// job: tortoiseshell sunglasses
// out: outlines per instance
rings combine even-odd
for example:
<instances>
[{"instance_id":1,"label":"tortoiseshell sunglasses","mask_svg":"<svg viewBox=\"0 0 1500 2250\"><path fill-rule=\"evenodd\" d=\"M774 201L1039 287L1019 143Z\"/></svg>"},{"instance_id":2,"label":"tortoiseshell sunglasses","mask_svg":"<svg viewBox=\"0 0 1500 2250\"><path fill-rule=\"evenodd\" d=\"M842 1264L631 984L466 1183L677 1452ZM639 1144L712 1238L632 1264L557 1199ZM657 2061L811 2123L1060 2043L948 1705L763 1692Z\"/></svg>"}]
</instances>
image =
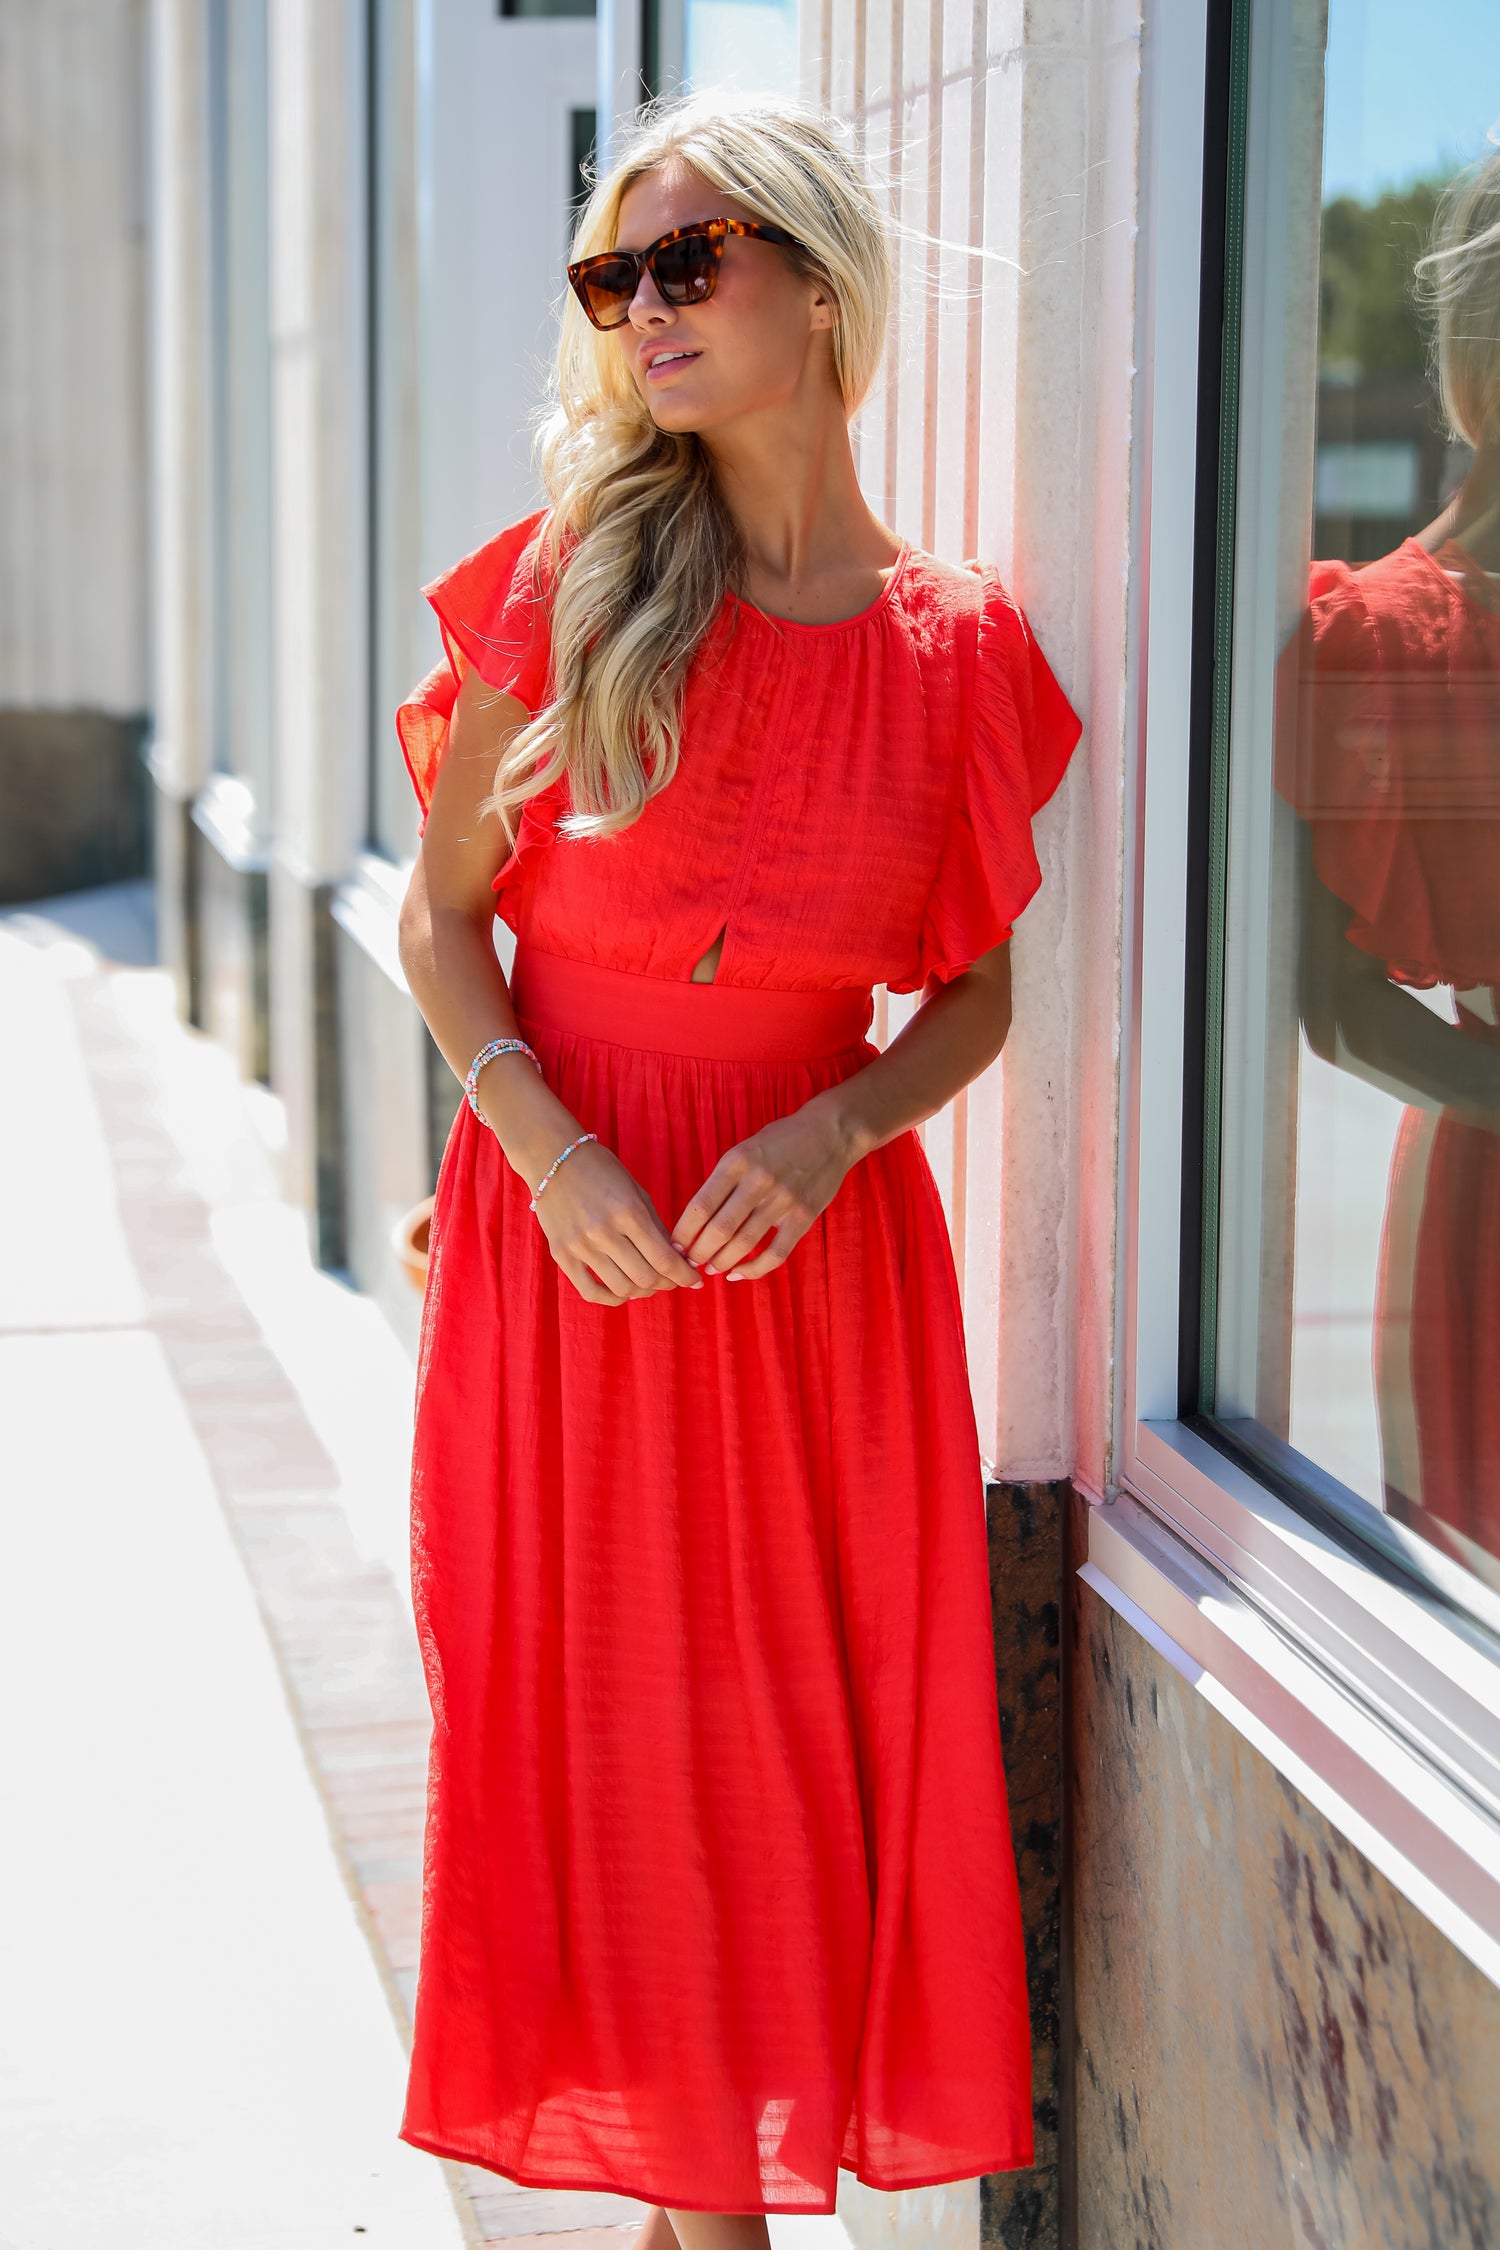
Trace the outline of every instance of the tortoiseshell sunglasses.
<instances>
[{"instance_id":1,"label":"tortoiseshell sunglasses","mask_svg":"<svg viewBox=\"0 0 1500 2250\"><path fill-rule=\"evenodd\" d=\"M568 264L568 278L589 318L597 328L609 330L626 322L643 270L648 270L664 301L675 306L702 303L711 298L716 288L725 240L730 235L755 238L790 247L802 247L793 236L773 224L718 218L674 229L641 251L613 250Z\"/></svg>"}]
</instances>

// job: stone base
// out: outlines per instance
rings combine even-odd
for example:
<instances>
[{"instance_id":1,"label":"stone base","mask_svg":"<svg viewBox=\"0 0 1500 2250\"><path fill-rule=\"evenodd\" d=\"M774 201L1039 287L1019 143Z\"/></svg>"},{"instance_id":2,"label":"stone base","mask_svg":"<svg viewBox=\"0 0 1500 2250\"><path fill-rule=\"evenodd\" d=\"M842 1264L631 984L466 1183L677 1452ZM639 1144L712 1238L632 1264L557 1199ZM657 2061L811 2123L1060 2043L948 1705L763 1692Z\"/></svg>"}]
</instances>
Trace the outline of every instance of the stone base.
<instances>
[{"instance_id":1,"label":"stone base","mask_svg":"<svg viewBox=\"0 0 1500 2250\"><path fill-rule=\"evenodd\" d=\"M376 964L337 927L335 934L344 1091L348 1271L357 1286L375 1299L395 1327L414 1349L421 1300L398 1263L390 1238L402 1215L431 1190L423 1026L406 992L390 983Z\"/></svg>"},{"instance_id":2,"label":"stone base","mask_svg":"<svg viewBox=\"0 0 1500 2250\"><path fill-rule=\"evenodd\" d=\"M32 710L0 709L0 904L22 903L144 876L150 872L150 788L141 755L145 718L121 718L90 710Z\"/></svg>"},{"instance_id":3,"label":"stone base","mask_svg":"<svg viewBox=\"0 0 1500 2250\"><path fill-rule=\"evenodd\" d=\"M1256 2250L1295 2243L1319 2250L1477 2250L1500 2243L1500 1994L1163 1655L1069 1571L1069 1736L1076 2243L1089 2250ZM1074 1503L1073 1566L1088 1550L1082 1502Z\"/></svg>"},{"instance_id":4,"label":"stone base","mask_svg":"<svg viewBox=\"0 0 1500 2250\"><path fill-rule=\"evenodd\" d=\"M210 784L193 808L191 836L199 952L196 1022L231 1053L244 1079L270 1084L270 998L268 944L268 872L266 855L231 814L237 810L235 785Z\"/></svg>"},{"instance_id":5,"label":"stone base","mask_svg":"<svg viewBox=\"0 0 1500 2250\"><path fill-rule=\"evenodd\" d=\"M272 1084L287 1113L287 1145L284 1178L287 1195L307 1213L313 1254L323 1268L342 1272L347 1264L346 1200L347 1181L336 968L336 931L332 916L333 885L308 882L280 861L273 861L268 877L272 1055Z\"/></svg>"},{"instance_id":6,"label":"stone base","mask_svg":"<svg viewBox=\"0 0 1500 2250\"><path fill-rule=\"evenodd\" d=\"M1063 1809L1061 1628L1064 1530L1072 1486L1059 1482L991 1483L986 1492L997 1679L1008 1794L1021 1897L1033 2038L1034 2168L988 2176L980 2183L980 2242L997 2250L1056 2250L1060 2237L1060 2010L1062 1967L1062 1851Z\"/></svg>"}]
</instances>

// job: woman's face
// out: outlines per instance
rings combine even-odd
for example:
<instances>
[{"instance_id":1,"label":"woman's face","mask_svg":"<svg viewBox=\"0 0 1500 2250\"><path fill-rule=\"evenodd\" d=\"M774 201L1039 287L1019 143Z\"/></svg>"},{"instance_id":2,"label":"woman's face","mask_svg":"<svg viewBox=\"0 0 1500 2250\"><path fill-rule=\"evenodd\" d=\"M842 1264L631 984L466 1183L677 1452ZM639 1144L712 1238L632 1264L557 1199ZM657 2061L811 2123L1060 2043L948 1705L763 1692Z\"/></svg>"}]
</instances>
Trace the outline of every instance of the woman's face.
<instances>
[{"instance_id":1,"label":"woman's face","mask_svg":"<svg viewBox=\"0 0 1500 2250\"><path fill-rule=\"evenodd\" d=\"M795 272L784 248L763 241L731 236L725 241L715 294L702 304L677 308L662 299L649 272L642 272L627 321L611 332L631 375L659 428L706 435L758 410L785 405L799 394L833 382L831 351L823 339L834 324L832 302L823 286ZM622 202L615 246L640 251L674 228L717 217L753 219L757 214L683 165L650 173L631 185Z\"/></svg>"}]
</instances>

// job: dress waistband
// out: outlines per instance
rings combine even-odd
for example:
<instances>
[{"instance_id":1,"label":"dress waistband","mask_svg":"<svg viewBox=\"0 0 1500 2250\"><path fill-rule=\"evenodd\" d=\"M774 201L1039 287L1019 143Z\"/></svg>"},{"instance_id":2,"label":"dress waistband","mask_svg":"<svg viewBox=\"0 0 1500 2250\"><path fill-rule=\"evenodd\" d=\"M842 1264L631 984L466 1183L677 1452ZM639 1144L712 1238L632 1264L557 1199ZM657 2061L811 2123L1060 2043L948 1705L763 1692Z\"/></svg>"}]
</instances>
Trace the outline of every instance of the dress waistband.
<instances>
[{"instance_id":1,"label":"dress waistband","mask_svg":"<svg viewBox=\"0 0 1500 2250\"><path fill-rule=\"evenodd\" d=\"M509 982L518 1020L629 1046L717 1060L804 1060L834 1055L860 1043L874 1020L871 988L840 987L806 991L666 979L597 966L518 941Z\"/></svg>"}]
</instances>

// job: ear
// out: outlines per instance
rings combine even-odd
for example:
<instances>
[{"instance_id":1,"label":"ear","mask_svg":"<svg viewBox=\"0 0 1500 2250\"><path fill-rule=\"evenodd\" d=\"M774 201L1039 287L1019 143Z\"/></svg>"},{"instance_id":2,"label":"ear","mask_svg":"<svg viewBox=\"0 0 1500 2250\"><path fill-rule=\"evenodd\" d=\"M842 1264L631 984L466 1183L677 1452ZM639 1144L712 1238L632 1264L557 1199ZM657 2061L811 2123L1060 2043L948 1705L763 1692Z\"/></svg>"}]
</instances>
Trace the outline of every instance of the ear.
<instances>
[{"instance_id":1,"label":"ear","mask_svg":"<svg viewBox=\"0 0 1500 2250\"><path fill-rule=\"evenodd\" d=\"M814 331L829 330L838 325L840 316L838 301L827 285L819 285L813 296L811 326Z\"/></svg>"}]
</instances>

